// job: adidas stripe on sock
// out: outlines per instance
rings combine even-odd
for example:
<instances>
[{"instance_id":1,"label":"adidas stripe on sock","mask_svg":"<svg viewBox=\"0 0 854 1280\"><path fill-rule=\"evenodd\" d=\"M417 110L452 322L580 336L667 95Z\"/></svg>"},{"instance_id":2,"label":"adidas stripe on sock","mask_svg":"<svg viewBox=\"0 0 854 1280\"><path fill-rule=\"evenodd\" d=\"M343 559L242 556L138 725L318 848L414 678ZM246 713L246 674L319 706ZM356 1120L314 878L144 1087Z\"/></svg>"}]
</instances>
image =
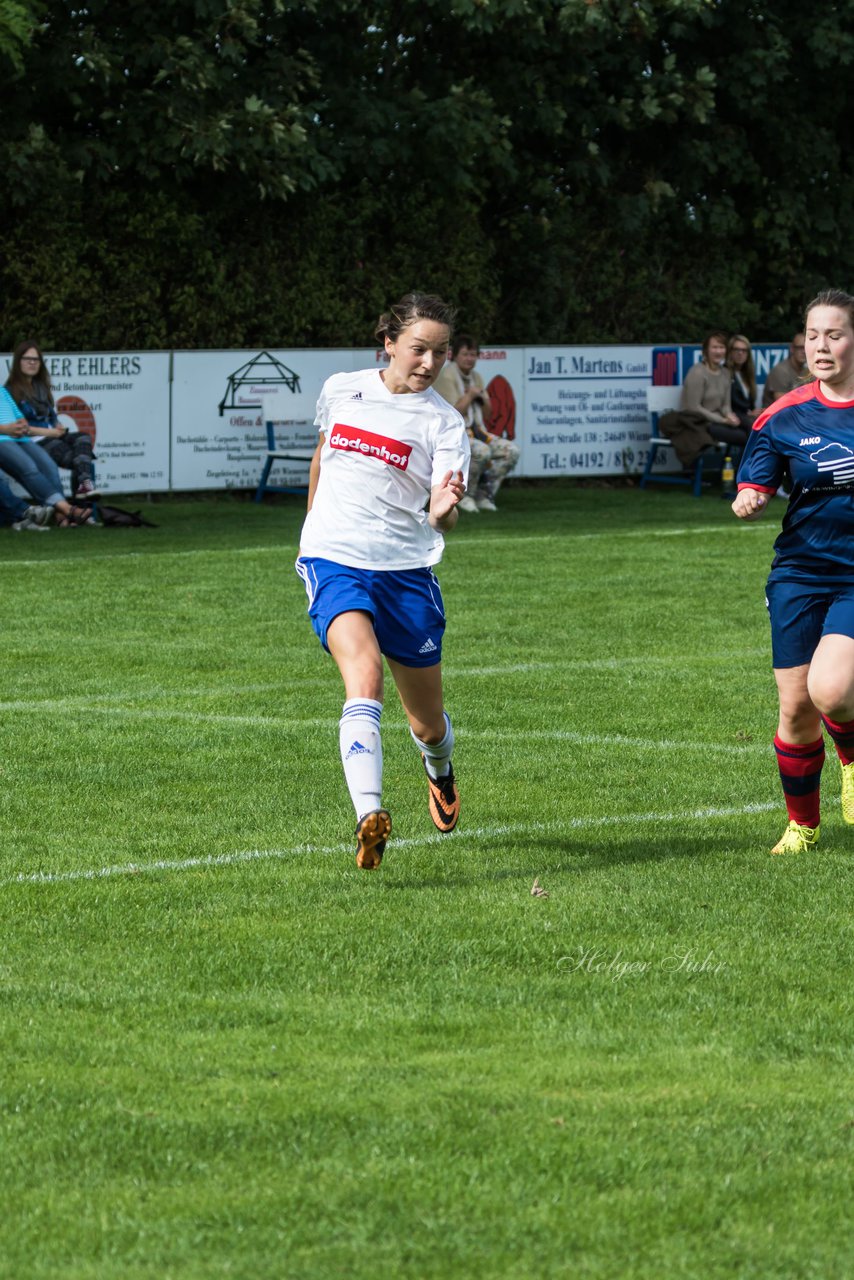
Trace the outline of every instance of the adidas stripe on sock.
<instances>
[{"instance_id":1,"label":"adidas stripe on sock","mask_svg":"<svg viewBox=\"0 0 854 1280\"><path fill-rule=\"evenodd\" d=\"M367 813L381 808L382 764L382 750L380 734L381 702L366 698L355 698L345 701L339 723L339 744L345 778L358 821Z\"/></svg>"}]
</instances>

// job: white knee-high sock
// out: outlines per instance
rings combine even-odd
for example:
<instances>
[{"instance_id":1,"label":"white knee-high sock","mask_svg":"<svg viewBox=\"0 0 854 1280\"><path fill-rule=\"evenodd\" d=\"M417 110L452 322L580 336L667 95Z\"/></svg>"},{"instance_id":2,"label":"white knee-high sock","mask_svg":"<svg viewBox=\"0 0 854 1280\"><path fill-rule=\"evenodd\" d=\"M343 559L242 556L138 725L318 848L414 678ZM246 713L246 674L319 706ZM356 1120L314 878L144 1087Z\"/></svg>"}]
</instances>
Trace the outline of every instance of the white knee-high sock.
<instances>
[{"instance_id":1,"label":"white knee-high sock","mask_svg":"<svg viewBox=\"0 0 854 1280\"><path fill-rule=\"evenodd\" d=\"M447 712L443 712L446 728L445 737L437 744L428 744L419 739L410 727L411 736L425 758L426 766L430 777L435 780L439 778L446 777L450 770L455 737L450 719Z\"/></svg>"},{"instance_id":2,"label":"white knee-high sock","mask_svg":"<svg viewBox=\"0 0 854 1280\"><path fill-rule=\"evenodd\" d=\"M366 698L354 698L345 701L339 725L339 745L345 777L358 820L366 813L381 808L382 752L380 733L381 702Z\"/></svg>"}]
</instances>

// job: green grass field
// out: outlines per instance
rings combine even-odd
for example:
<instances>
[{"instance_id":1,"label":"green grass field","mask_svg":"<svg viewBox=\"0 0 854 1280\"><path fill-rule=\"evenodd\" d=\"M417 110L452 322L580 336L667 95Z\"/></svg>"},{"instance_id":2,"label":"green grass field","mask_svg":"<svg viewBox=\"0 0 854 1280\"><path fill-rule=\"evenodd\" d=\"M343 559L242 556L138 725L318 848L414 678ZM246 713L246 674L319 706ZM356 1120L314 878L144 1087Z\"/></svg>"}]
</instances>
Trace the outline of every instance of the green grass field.
<instances>
[{"instance_id":1,"label":"green grass field","mask_svg":"<svg viewBox=\"0 0 854 1280\"><path fill-rule=\"evenodd\" d=\"M439 571L449 617L444 664L463 802L461 828L442 838L430 826L423 774L391 685L384 715L385 785L395 833L379 872L356 871L351 810L337 756L339 677L313 637L293 564L302 512L299 498L261 507L231 498L146 506L158 529L0 533L3 580L2 1010L0 1275L11 1280L282 1280L499 1280L504 1277L842 1279L854 1274L851 913L846 887L854 845L838 811L838 771L828 751L821 852L803 861L768 857L786 822L771 744L776 718L763 587L783 503L761 525L742 527L714 493L698 501L680 492L515 485L503 492L500 514L461 522Z\"/></svg>"}]
</instances>

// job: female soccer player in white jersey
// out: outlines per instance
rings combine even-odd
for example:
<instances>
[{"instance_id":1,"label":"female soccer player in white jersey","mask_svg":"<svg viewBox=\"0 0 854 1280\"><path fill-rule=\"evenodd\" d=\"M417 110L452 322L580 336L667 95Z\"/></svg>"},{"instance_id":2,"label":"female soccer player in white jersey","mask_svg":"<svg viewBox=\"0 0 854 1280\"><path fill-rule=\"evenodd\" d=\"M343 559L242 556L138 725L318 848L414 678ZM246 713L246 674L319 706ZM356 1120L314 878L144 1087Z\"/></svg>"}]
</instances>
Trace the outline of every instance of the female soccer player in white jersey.
<instances>
[{"instance_id":1,"label":"female soccer player in white jersey","mask_svg":"<svg viewBox=\"0 0 854 1280\"><path fill-rule=\"evenodd\" d=\"M771 624L773 663L779 698L779 721L774 743L790 822L772 854L803 853L818 842L820 821L819 788L824 755L823 724L835 745L842 771L842 809L844 821L854 825L854 297L834 289L819 294L806 308L806 357L812 381L782 396L757 418L743 456L733 510L740 519L752 520L762 515L789 467L793 483L768 582L767 599Z\"/></svg>"},{"instance_id":2,"label":"female soccer player in white jersey","mask_svg":"<svg viewBox=\"0 0 854 1280\"><path fill-rule=\"evenodd\" d=\"M338 741L346 780L356 813L357 865L365 870L379 867L391 829L391 817L381 803L382 761L380 722L383 700L383 655L388 664L426 770L431 818L441 832L452 831L459 817L460 801L451 761L454 735L443 701L440 660L445 619L441 593L432 567L442 558L443 535L457 523L457 505L465 493L470 451L463 417L432 388L447 356L454 311L435 295L409 293L380 318L376 333L390 359L387 367L334 375L325 382L316 408L319 443L310 468L308 507L296 568L306 587L313 629L342 672L345 696Z\"/></svg>"}]
</instances>

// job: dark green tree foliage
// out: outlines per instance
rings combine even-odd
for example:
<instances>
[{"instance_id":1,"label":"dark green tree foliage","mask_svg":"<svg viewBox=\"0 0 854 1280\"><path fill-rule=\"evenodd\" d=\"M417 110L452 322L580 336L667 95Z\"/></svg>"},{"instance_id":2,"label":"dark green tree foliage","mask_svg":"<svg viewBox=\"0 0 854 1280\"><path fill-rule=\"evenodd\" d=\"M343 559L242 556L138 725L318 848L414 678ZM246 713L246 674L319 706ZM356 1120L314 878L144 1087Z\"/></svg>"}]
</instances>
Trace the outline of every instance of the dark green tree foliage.
<instances>
[{"instance_id":1,"label":"dark green tree foliage","mask_svg":"<svg viewBox=\"0 0 854 1280\"><path fill-rule=\"evenodd\" d=\"M364 344L370 340L370 320L393 295L413 286L440 290L459 303L462 321L493 342L660 341L694 338L711 324L744 328L755 336L786 336L807 296L827 282L852 287L852 168L848 146L854 42L854 0L808 10L790 0L368 0L157 0L92 0L78 7L61 0L0 0L0 64L4 77L0 254L3 346L30 335L54 348Z\"/></svg>"},{"instance_id":2,"label":"dark green tree foliage","mask_svg":"<svg viewBox=\"0 0 854 1280\"><path fill-rule=\"evenodd\" d=\"M23 64L22 54L28 43L30 31L36 19L32 7L21 0L0 0L0 58L15 68L20 68Z\"/></svg>"}]
</instances>

